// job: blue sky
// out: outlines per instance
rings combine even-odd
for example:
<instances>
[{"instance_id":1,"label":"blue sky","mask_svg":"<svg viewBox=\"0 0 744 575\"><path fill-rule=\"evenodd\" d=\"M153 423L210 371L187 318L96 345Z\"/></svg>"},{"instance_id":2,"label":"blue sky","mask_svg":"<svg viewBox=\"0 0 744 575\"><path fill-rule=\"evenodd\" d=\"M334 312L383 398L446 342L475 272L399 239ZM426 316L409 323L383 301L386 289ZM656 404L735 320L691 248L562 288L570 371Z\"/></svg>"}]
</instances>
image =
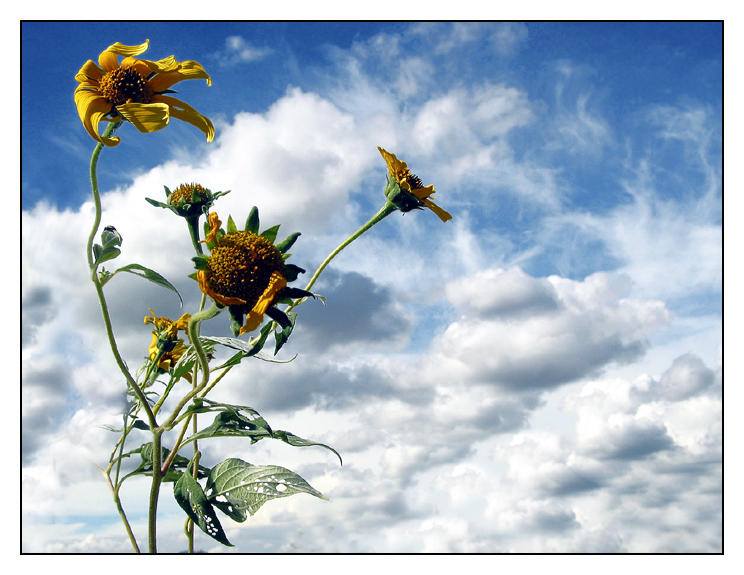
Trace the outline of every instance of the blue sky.
<instances>
[{"instance_id":1,"label":"blue sky","mask_svg":"<svg viewBox=\"0 0 744 575\"><path fill-rule=\"evenodd\" d=\"M303 232L292 259L310 271L381 206L386 169L377 145L395 153L437 190L436 201L454 217L444 224L430 211L391 215L335 259L316 286L329 305L304 304L287 353L299 358L286 366L255 361L236 370L214 399L253 406L275 427L331 444L345 456L343 468L323 451L233 442L203 448L213 464L229 456L295 469L330 498L329 503L301 495L272 502L244 525L225 523L238 552L720 552L722 548L721 402L722 284L722 26L718 23L187 23L23 23L22 44L23 549L35 552L129 550L105 485L89 462L104 462L111 437L95 426L116 422L121 382L102 342L103 330L92 287L85 283L84 244L92 217L87 169L94 143L80 124L72 98L77 70L115 41L134 46L149 38L148 59L198 60L214 80L180 82L177 95L214 121L217 135L208 145L200 131L175 119L165 130L144 136L125 124L119 147L104 150L99 166L105 220L124 235L122 263L137 262L157 270L179 287L188 312L199 304L190 270L190 245L180 222L143 201L187 181L232 193L218 200L216 211L241 221L256 204L264 222ZM174 318L183 313L169 293L132 277L107 285L118 338L130 365L138 365L151 340L142 319L149 308ZM180 510L165 501L161 513L166 550L179 550ZM133 482L129 496L136 527L144 534L144 486ZM211 335L229 335L222 315L203 329ZM197 542L208 551L228 551L205 537ZM46 86L38 90L37 70L45 69Z\"/></svg>"}]
</instances>

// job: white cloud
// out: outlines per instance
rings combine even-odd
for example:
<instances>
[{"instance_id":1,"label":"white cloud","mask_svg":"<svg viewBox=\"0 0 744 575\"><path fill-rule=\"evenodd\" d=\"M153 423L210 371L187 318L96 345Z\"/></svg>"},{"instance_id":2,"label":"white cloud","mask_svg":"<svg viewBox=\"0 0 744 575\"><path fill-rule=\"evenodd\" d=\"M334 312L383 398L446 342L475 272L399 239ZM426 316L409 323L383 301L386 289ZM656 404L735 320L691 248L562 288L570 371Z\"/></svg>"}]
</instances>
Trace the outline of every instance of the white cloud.
<instances>
[{"instance_id":1,"label":"white cloud","mask_svg":"<svg viewBox=\"0 0 744 575\"><path fill-rule=\"evenodd\" d=\"M660 200L642 174L626 186L634 201L603 213L579 214L561 205L557 170L537 154L516 154L509 137L536 120L536 109L527 91L493 80L432 88L439 69L435 57L410 53L411 37L389 34L338 53L335 87L320 94L292 88L264 113L240 113L218 127L218 138L204 157L170 161L103 195L104 224L114 224L124 237L123 254L111 267L135 261L164 273L184 294L186 311L195 308L200 293L189 279L191 250L183 223L171 213L148 206L145 196L163 200L162 186L197 181L215 190L234 190L215 205L224 220L229 212L240 224L252 205L259 206L264 226L282 222L282 232L303 231L292 260L300 265L316 264L375 210L385 169L374 147L384 145L437 185L439 203L456 214L455 222L442 224L428 211L392 216L337 258L317 286L329 301L303 303L296 333L284 352L300 356L288 365L246 362L221 382L214 399L256 407L274 427L337 447L344 458L343 467L322 447L295 449L278 442L202 442L205 463L232 456L291 467L331 498L329 502L302 496L271 502L246 524L224 523L238 551L291 552L529 552L720 551L721 366L707 367L700 344L720 334L673 318L665 298L713 288L720 282L720 227L710 221L716 195L689 205ZM118 423L124 381L110 358L93 289L86 280L84 249L93 206L63 212L42 204L23 214L24 451L24 550L64 552L128 549L105 485L90 462L105 463L113 435L93 426ZM123 356L135 369L150 342L150 328L141 322L149 307L173 318L181 313L174 295L136 278L119 276L106 287ZM621 270L582 277L538 277L526 271L532 255L549 245L564 246L561 233L573 225L621 260ZM593 147L611 145L610 129L586 96L566 105L556 138L578 154L591 156ZM489 35L498 54L513 54L527 36L522 26L452 26L437 41L449 54ZM520 197L525 207L560 215L536 220L527 240L498 218L480 219L504 208L495 191ZM180 550L183 514L164 496L162 520L163 550ZM665 111L657 116L667 140L704 132L694 112L682 119ZM141 506L147 495L146 481L128 483L124 505L133 504L135 529L144 534ZM663 357L643 358L655 336L667 339ZM257 55L241 38L230 47L235 60ZM226 336L226 320L222 316L204 328ZM226 551L199 534L198 545L211 551ZM56 513L62 529L43 524ZM370 68L377 57L390 74ZM588 250L574 250L576 258L590 257ZM412 38L433 30L422 25Z\"/></svg>"},{"instance_id":2,"label":"white cloud","mask_svg":"<svg viewBox=\"0 0 744 575\"><path fill-rule=\"evenodd\" d=\"M671 319L662 302L626 299L622 297L627 291L627 278L615 278L605 273L594 274L581 282L551 276L545 280L529 278L519 269L506 270L486 270L448 285L448 294L464 313L463 317L450 325L437 345L438 354L459 363L472 381L489 382L511 388L545 388L577 379L594 372L613 362L623 363L635 360L647 349L646 334L665 325Z\"/></svg>"},{"instance_id":3,"label":"white cloud","mask_svg":"<svg viewBox=\"0 0 744 575\"><path fill-rule=\"evenodd\" d=\"M214 55L219 59L220 66L229 66L245 62L253 62L264 58L272 53L273 49L266 47L257 47L253 45L240 36L230 36L225 39L225 50Z\"/></svg>"}]
</instances>

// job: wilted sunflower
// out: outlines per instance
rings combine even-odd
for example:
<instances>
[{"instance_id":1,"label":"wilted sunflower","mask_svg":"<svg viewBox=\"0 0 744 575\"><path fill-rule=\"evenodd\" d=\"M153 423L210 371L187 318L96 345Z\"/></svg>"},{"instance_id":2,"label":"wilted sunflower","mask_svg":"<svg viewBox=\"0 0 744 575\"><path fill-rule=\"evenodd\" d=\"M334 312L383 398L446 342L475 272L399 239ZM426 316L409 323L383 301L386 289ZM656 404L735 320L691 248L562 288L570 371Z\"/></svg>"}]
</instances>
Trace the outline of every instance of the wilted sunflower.
<instances>
[{"instance_id":1,"label":"wilted sunflower","mask_svg":"<svg viewBox=\"0 0 744 575\"><path fill-rule=\"evenodd\" d=\"M120 141L119 137L105 138L99 135L98 126L101 120L112 121L129 120L140 132L147 133L157 131L168 125L171 116L196 126L205 134L208 142L213 140L215 132L211 121L186 103L165 94L172 93L171 86L183 80L192 79L205 79L210 86L212 80L200 64L194 61L177 62L173 55L158 61L143 60L134 57L148 50L148 41L138 46L127 46L116 42L100 54L97 66L91 59L85 63L75 77L79 84L74 93L74 98L80 118L91 137L107 146L116 146ZM122 62L118 63L118 56L125 56Z\"/></svg>"},{"instance_id":2,"label":"wilted sunflower","mask_svg":"<svg viewBox=\"0 0 744 575\"><path fill-rule=\"evenodd\" d=\"M389 184L386 188L386 197L397 206L400 211L405 212L426 207L432 211L444 222L451 220L452 216L429 199L434 196L435 190L433 185L423 186L422 180L412 173L405 162L398 160L396 156L379 147L377 147L387 164L390 177Z\"/></svg>"},{"instance_id":3,"label":"wilted sunflower","mask_svg":"<svg viewBox=\"0 0 744 575\"><path fill-rule=\"evenodd\" d=\"M205 240L211 252L211 256L194 258L197 269L197 278L201 291L223 306L228 307L235 323L237 336L248 333L258 328L266 315L284 327L290 326L291 322L285 313L273 306L279 303L289 303L287 298L314 297L312 293L298 288L288 287L288 283L294 281L304 270L292 264L286 264L285 259L290 256L285 253L294 243L300 234L295 232L278 244L274 243L279 226L274 226L258 235L258 210L254 207L246 223L245 230L239 231L230 217L227 234L220 228L221 222L215 212L211 212L208 217L209 231Z\"/></svg>"},{"instance_id":4,"label":"wilted sunflower","mask_svg":"<svg viewBox=\"0 0 744 575\"><path fill-rule=\"evenodd\" d=\"M186 331L188 327L188 323L190 319L190 314L183 314L179 319L175 321L165 317L156 317L153 311L149 310L153 317L145 316L144 321L145 324L153 324L156 329L152 331L153 335L153 339L148 351L151 362L158 358L159 353L162 352L156 366L160 369L167 372L174 366L186 350L183 343L183 340L178 338L178 330ZM186 377L190 379L187 373Z\"/></svg>"}]
</instances>

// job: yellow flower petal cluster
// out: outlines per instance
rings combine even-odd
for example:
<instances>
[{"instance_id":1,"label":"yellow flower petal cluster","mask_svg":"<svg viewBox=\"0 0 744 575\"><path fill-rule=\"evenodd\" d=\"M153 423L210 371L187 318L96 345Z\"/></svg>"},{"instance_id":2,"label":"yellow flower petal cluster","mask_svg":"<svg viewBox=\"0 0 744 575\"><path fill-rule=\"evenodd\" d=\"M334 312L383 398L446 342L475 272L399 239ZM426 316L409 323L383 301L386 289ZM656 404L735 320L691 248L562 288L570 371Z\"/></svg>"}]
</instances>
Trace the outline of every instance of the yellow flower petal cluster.
<instances>
[{"instance_id":1,"label":"yellow flower petal cluster","mask_svg":"<svg viewBox=\"0 0 744 575\"><path fill-rule=\"evenodd\" d=\"M152 317L144 316L144 324L154 324L156 329L152 331L153 335L153 339L148 351L151 361L155 361L162 350L162 354L158 362L157 367L165 371L167 371L174 366L186 350L183 344L183 340L178 338L178 330L186 331L190 320L190 314L183 314L179 319L175 321L165 317L157 317L152 310L148 310L152 313Z\"/></svg>"},{"instance_id":2,"label":"yellow flower petal cluster","mask_svg":"<svg viewBox=\"0 0 744 575\"><path fill-rule=\"evenodd\" d=\"M100 121L118 121L125 119L132 123L140 132L147 133L159 130L167 126L171 117L184 121L200 129L206 136L208 143L213 140L215 132L211 121L189 105L173 97L165 95L173 85L183 80L194 79L205 79L210 86L211 79L200 63L193 61L177 62L173 56L157 61L144 60L135 57L146 51L150 40L138 46L127 46L116 42L100 54L97 64L90 60L85 63L75 77L79 84L74 93L74 98L80 118L87 132L97 141L107 146L116 146L120 141L119 137L103 138L99 133ZM120 64L118 56L124 56Z\"/></svg>"},{"instance_id":3,"label":"yellow flower petal cluster","mask_svg":"<svg viewBox=\"0 0 744 575\"><path fill-rule=\"evenodd\" d=\"M253 331L260 326L269 307L273 305L282 289L286 288L285 266L282 254L272 243L264 237L248 231L236 231L216 237L221 223L215 211L207 215L210 228L206 241L215 244L210 248L211 256L207 258L206 269L197 271L197 278L201 291L219 303L230 308L233 315L240 318L245 313L245 321L237 336Z\"/></svg>"},{"instance_id":4,"label":"yellow flower petal cluster","mask_svg":"<svg viewBox=\"0 0 744 575\"><path fill-rule=\"evenodd\" d=\"M398 160L394 154L388 152L380 147L378 149L385 160L387 164L389 174L399 185L402 188L411 194L425 206L435 213L443 222L450 221L452 217L449 213L438 206L431 199L435 192L434 185L424 186L421 180L417 176L413 175L405 162Z\"/></svg>"}]
</instances>

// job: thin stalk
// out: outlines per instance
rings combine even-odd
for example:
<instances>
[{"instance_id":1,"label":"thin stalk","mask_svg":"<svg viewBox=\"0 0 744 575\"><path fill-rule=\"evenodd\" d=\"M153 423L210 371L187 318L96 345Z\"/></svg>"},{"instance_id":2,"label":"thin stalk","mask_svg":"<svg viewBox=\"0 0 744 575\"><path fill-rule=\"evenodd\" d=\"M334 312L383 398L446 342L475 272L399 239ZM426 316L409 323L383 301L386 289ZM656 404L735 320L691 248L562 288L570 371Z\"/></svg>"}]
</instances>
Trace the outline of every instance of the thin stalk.
<instances>
[{"instance_id":1,"label":"thin stalk","mask_svg":"<svg viewBox=\"0 0 744 575\"><path fill-rule=\"evenodd\" d=\"M305 290L309 290L314 284L327 265L344 249L351 243L386 217L398 209L396 206L389 202L385 202L387 203L365 224L334 250L324 261L317 270L305 288Z\"/></svg>"}]
</instances>

